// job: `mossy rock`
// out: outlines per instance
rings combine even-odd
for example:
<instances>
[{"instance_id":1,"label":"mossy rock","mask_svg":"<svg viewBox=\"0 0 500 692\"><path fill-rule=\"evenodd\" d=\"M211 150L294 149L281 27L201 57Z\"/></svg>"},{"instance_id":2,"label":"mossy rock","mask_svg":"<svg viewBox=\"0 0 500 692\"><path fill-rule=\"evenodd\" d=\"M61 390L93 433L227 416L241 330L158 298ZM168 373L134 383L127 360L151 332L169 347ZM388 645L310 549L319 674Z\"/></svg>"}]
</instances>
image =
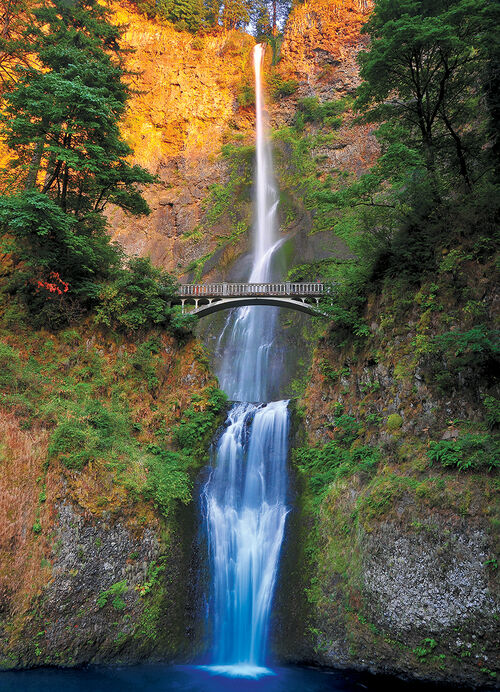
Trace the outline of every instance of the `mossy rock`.
<instances>
[{"instance_id":1,"label":"mossy rock","mask_svg":"<svg viewBox=\"0 0 500 692\"><path fill-rule=\"evenodd\" d=\"M386 425L387 431L394 432L398 430L402 427L403 421L402 417L399 414L395 413L389 415L387 419Z\"/></svg>"}]
</instances>

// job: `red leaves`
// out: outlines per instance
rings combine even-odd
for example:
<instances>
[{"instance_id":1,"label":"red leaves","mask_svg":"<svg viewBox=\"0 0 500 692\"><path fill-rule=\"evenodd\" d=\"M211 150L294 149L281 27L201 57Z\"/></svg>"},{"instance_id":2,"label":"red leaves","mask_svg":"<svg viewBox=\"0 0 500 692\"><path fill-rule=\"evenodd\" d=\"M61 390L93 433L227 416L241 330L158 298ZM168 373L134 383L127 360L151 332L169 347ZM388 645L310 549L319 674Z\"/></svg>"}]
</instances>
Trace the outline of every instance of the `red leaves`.
<instances>
[{"instance_id":1,"label":"red leaves","mask_svg":"<svg viewBox=\"0 0 500 692\"><path fill-rule=\"evenodd\" d=\"M36 281L36 292L40 292L41 289L43 289L49 293L55 294L60 296L69 291L69 284L62 280L58 272L51 272L49 275L49 281L40 280L40 279Z\"/></svg>"}]
</instances>

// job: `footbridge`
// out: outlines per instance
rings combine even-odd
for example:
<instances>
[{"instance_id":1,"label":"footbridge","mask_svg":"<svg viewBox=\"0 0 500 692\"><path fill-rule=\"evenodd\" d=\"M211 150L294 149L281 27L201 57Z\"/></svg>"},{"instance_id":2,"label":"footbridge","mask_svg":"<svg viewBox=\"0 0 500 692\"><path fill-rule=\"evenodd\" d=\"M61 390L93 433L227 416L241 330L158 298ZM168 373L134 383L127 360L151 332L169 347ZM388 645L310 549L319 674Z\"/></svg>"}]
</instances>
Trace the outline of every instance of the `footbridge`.
<instances>
[{"instance_id":1,"label":"footbridge","mask_svg":"<svg viewBox=\"0 0 500 692\"><path fill-rule=\"evenodd\" d=\"M333 285L319 282L308 283L281 282L283 283L223 283L201 284L180 284L176 302L181 304L183 313L187 312L186 306L194 304L194 310L188 311L200 318L222 310L246 306L263 305L286 308L306 313L315 316L324 316L319 307L320 299L333 294Z\"/></svg>"}]
</instances>

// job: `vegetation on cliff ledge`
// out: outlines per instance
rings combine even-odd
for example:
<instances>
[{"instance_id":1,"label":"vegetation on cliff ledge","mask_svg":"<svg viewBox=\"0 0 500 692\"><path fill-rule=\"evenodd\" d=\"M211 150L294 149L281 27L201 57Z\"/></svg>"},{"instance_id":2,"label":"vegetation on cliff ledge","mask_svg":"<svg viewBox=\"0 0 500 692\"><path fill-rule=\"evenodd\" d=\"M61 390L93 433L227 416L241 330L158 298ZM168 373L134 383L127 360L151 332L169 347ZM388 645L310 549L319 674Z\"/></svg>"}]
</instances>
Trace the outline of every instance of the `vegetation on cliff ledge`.
<instances>
[{"instance_id":1,"label":"vegetation on cliff ledge","mask_svg":"<svg viewBox=\"0 0 500 692\"><path fill-rule=\"evenodd\" d=\"M314 280L320 273L338 284L334 304L324 306L332 319L316 351L311 377L299 406L308 427L293 456L302 486L303 574L310 618L309 629L315 659L326 663L384 659L391 670L437 680L450 679L477 685L494 683L497 673L493 640L498 624L498 503L500 335L497 306L499 181L498 156L498 80L500 60L494 27L498 22L498 9L488 2L427 2L377 0L365 28L371 43L360 56L362 82L354 105L359 121L375 125L381 154L369 172L359 177L340 171L315 176L314 163L300 156L301 135L296 129L289 132L294 153L310 174L295 186L311 210L320 209L322 228L329 226L352 248L354 258L326 260L295 268L291 276Z\"/></svg>"}]
</instances>

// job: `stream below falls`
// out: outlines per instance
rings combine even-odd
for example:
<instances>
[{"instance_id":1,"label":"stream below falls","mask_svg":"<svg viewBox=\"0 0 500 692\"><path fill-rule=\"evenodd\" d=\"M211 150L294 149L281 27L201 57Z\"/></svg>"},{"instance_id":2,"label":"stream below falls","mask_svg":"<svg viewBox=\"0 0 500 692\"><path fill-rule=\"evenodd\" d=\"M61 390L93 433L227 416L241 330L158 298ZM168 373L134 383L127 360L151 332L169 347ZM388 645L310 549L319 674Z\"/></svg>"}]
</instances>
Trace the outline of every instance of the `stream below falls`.
<instances>
[{"instance_id":1,"label":"stream below falls","mask_svg":"<svg viewBox=\"0 0 500 692\"><path fill-rule=\"evenodd\" d=\"M134 692L364 692L400 692L450 692L457 688L421 683L411 683L391 678L333 671L326 672L308 668L286 667L273 668L273 674L259 679L223 677L195 667L180 666L149 665L129 667L93 667L77 670L43 669L0 673L0 689L4 692Z\"/></svg>"}]
</instances>

